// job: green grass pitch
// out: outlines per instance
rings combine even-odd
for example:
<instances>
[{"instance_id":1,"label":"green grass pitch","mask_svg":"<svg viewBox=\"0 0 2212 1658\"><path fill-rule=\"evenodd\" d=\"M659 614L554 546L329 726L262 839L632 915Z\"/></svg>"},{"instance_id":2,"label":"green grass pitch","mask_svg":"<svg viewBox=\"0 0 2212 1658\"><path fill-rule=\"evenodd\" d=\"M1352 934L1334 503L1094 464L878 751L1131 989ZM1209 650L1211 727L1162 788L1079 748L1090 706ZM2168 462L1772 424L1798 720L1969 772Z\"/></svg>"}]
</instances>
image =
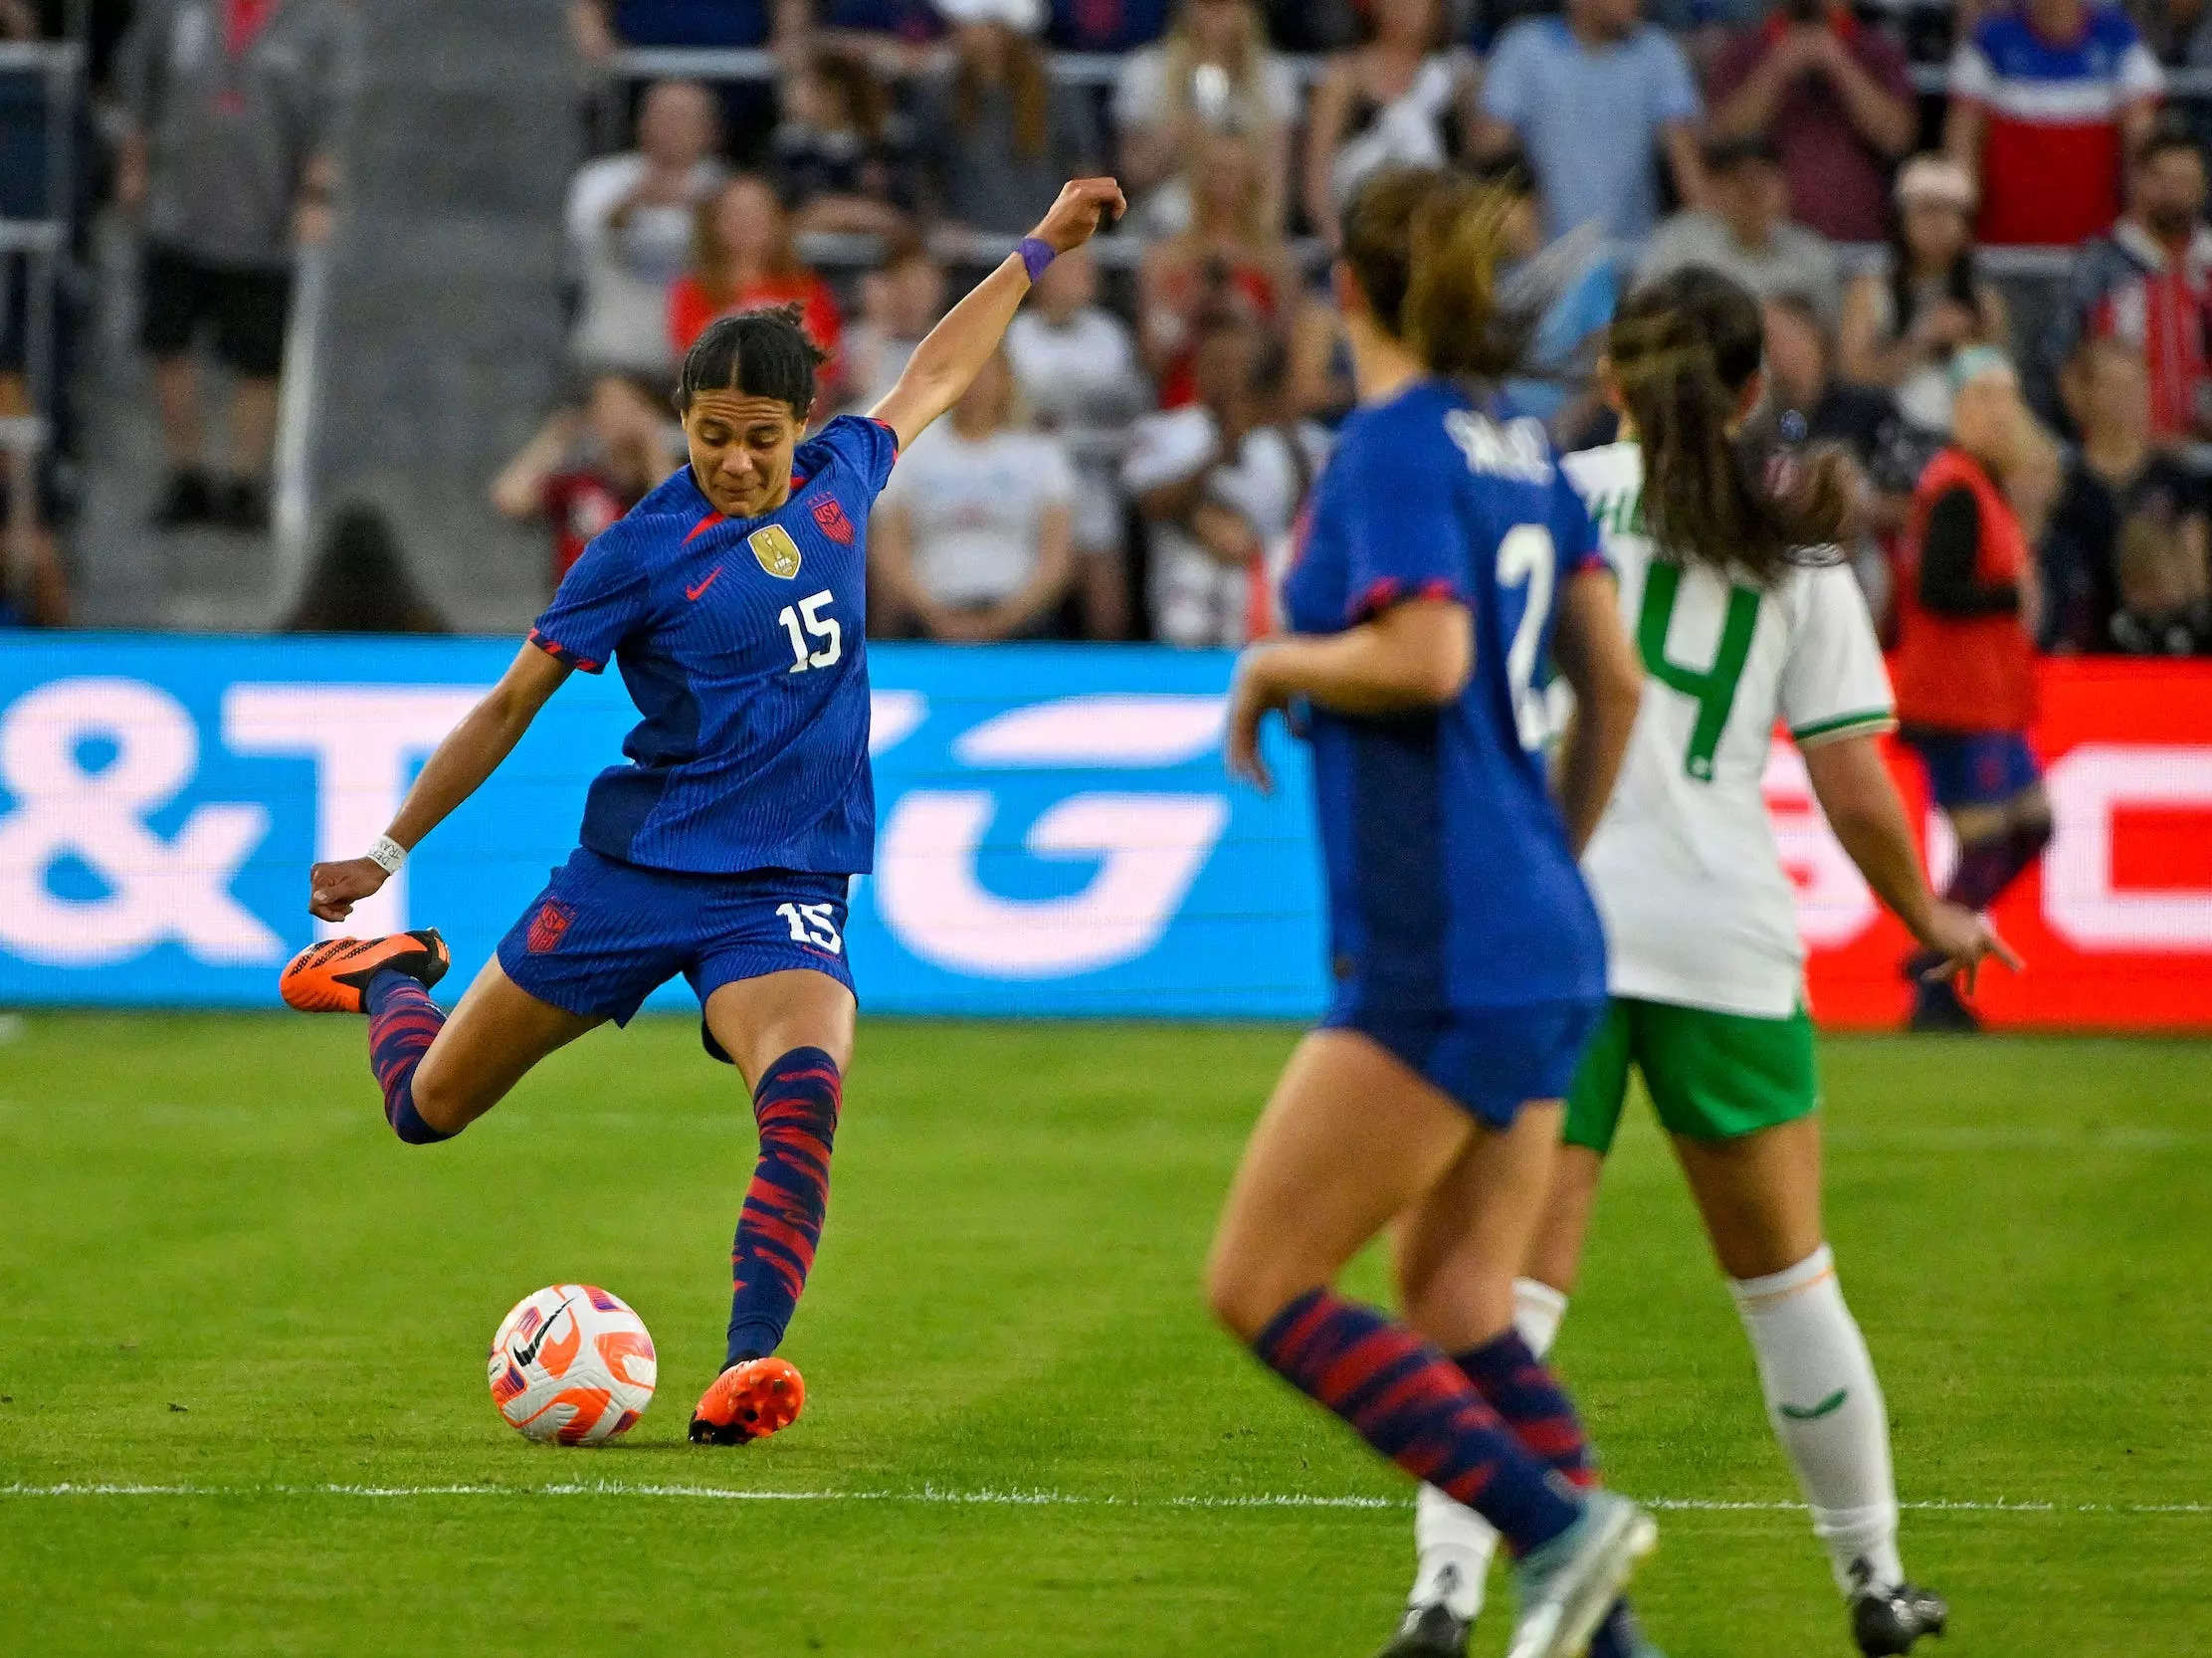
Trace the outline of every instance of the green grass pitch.
<instances>
[{"instance_id":1,"label":"green grass pitch","mask_svg":"<svg viewBox=\"0 0 2212 1658\"><path fill-rule=\"evenodd\" d=\"M1196 1298L1199 1263L1230 1165L1295 1033L1280 1028L868 1024L848 1093L828 1239L786 1350L808 1375L809 1411L788 1434L743 1451L683 1444L688 1408L719 1357L728 1235L752 1150L745 1101L683 1020L597 1033L545 1065L508 1104L451 1146L408 1151L389 1139L350 1019L26 1016L0 1047L0 1644L6 1654L741 1654L1366 1658L1394 1617L1410 1560L1408 1490L1209 1327ZM2205 1201L2212 1048L2199 1043L1829 1041L1831 1239L1889 1389L1911 1568L1953 1597L1955 1631L1934 1658L2212 1654L2212 1392L2202 1289L2212 1272ZM1649 1627L1676 1658L1847 1655L1840 1613L1760 1411L1747 1352L1663 1145L1643 1120L1624 1140L1559 1352L1619 1487L1665 1505L1662 1548L1637 1587ZM480 1360L497 1320L525 1291L565 1278L606 1283L645 1314L661 1348L662 1397L625 1443L592 1452L529 1446L497 1419Z\"/></svg>"}]
</instances>

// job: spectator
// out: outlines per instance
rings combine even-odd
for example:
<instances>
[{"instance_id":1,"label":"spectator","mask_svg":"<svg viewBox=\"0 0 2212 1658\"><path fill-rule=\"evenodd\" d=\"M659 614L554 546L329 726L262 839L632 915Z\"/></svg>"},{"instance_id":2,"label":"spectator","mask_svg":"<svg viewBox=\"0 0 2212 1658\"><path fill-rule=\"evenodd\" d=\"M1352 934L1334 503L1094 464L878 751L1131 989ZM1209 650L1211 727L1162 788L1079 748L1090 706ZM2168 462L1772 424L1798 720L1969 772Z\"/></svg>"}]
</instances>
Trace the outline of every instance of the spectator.
<instances>
[{"instance_id":1,"label":"spectator","mask_svg":"<svg viewBox=\"0 0 2212 1658\"><path fill-rule=\"evenodd\" d=\"M2129 548L2136 548L2137 575L2152 583L2178 564L2204 567L2207 555L2207 524L2203 486L2152 441L2150 382L2140 355L2114 339L2094 337L2077 348L2063 374L2064 396L2081 436L2040 550L2044 596L2041 635L2045 649L2082 652L2132 651L2165 637L2163 602L2142 606L2143 588L2138 586L2133 604L2124 602L2122 573Z\"/></svg>"},{"instance_id":2,"label":"spectator","mask_svg":"<svg viewBox=\"0 0 2212 1658\"><path fill-rule=\"evenodd\" d=\"M1307 116L1302 197L1307 218L1316 230L1333 238L1339 211L1360 179L1388 164L1439 165L1451 157L1454 126L1463 140L1476 120L1474 63L1466 53L1449 47L1442 0L1371 0L1369 38L1361 46L1331 58L1313 94Z\"/></svg>"},{"instance_id":3,"label":"spectator","mask_svg":"<svg viewBox=\"0 0 2212 1658\"><path fill-rule=\"evenodd\" d=\"M1857 475L1850 551L1852 566L1878 624L1887 622L1892 596L1892 578L1883 538L1904 527L1914 483L1930 452L1910 430L1889 393L1878 388L1850 384L1836 378L1834 333L1816 307L1802 296L1785 294L1764 303L1766 394L1758 420L1760 436L1786 452L1822 444L1838 446L1854 460Z\"/></svg>"},{"instance_id":4,"label":"spectator","mask_svg":"<svg viewBox=\"0 0 2212 1658\"><path fill-rule=\"evenodd\" d=\"M1671 36L1640 20L1640 0L1566 0L1565 16L1524 18L1503 34L1482 87L1478 147L1485 153L1499 153L1517 137L1531 162L1552 238L1589 222L1606 238L1637 242L1649 235L1660 214L1655 154L1663 154L1677 195L1687 208L1705 205L1696 133L1702 110L1688 61Z\"/></svg>"},{"instance_id":5,"label":"spectator","mask_svg":"<svg viewBox=\"0 0 2212 1658\"><path fill-rule=\"evenodd\" d=\"M2120 607L2111 622L2111 649L2125 655L2212 656L2212 582L2208 582L2203 516L2197 513L2176 529L2144 523L2130 523L2122 534L2118 556Z\"/></svg>"},{"instance_id":6,"label":"spectator","mask_svg":"<svg viewBox=\"0 0 2212 1658\"><path fill-rule=\"evenodd\" d=\"M1066 179L1096 173L1102 152L1089 99L1051 94L1045 58L1029 35L1037 23L1038 0L940 0L940 8L953 23L954 72L926 87L919 125L929 149L934 192L941 217L972 230L1019 235L1050 205Z\"/></svg>"},{"instance_id":7,"label":"spectator","mask_svg":"<svg viewBox=\"0 0 2212 1658\"><path fill-rule=\"evenodd\" d=\"M2206 308L2212 304L2212 231L2201 220L2208 187L2204 157L2183 125L2162 117L2139 149L2129 172L2128 209L2106 233L2087 242L2075 255L2066 305L2045 337L2046 395L2079 337L2114 338L2141 356L2148 375L2152 437L2163 443L2212 433L2212 368L2208 368Z\"/></svg>"},{"instance_id":8,"label":"spectator","mask_svg":"<svg viewBox=\"0 0 2212 1658\"><path fill-rule=\"evenodd\" d=\"M1249 142L1216 132L1193 154L1187 174L1194 214L1190 230L1147 247L1138 272L1138 320L1145 361L1159 383L1161 407L1174 408L1191 401L1195 327L1201 315L1227 308L1269 326L1280 324L1299 294L1291 253L1280 234L1264 220L1264 194L1257 188L1259 162Z\"/></svg>"},{"instance_id":9,"label":"spectator","mask_svg":"<svg viewBox=\"0 0 2212 1658\"><path fill-rule=\"evenodd\" d=\"M1764 311L1767 387L1761 418L1778 444L1791 448L1818 443L1834 443L1850 454L1879 499L1863 504L1874 511L1870 527L1888 530L1902 525L1906 501L1929 455L1908 426L1893 396L1883 388L1851 383L1836 375L1835 335L1812 301L1798 294L1781 294L1766 301Z\"/></svg>"},{"instance_id":10,"label":"spectator","mask_svg":"<svg viewBox=\"0 0 2212 1658\"><path fill-rule=\"evenodd\" d=\"M675 428L654 401L632 382L610 374L594 383L586 409L558 409L493 482L490 494L495 508L510 520L545 522L551 535L550 587L555 587L593 538L631 509L680 465L682 445L674 440Z\"/></svg>"},{"instance_id":11,"label":"spectator","mask_svg":"<svg viewBox=\"0 0 2212 1658\"><path fill-rule=\"evenodd\" d=\"M1119 179L1152 234L1172 234L1188 226L1189 199L1173 182L1181 162L1209 130L1220 128L1252 139L1262 155L1270 223L1282 223L1288 176L1290 127L1300 117L1300 87L1288 65L1270 50L1256 0L1183 0L1166 40L1131 54L1120 69L1113 98L1113 124L1119 138Z\"/></svg>"},{"instance_id":12,"label":"spectator","mask_svg":"<svg viewBox=\"0 0 2212 1658\"><path fill-rule=\"evenodd\" d=\"M820 49L800 56L780 87L783 114L771 137L772 166L780 193L800 232L845 232L889 236L900 233L915 205L911 137L867 61L854 54Z\"/></svg>"},{"instance_id":13,"label":"spectator","mask_svg":"<svg viewBox=\"0 0 2212 1658\"><path fill-rule=\"evenodd\" d=\"M945 310L945 275L917 236L895 244L882 265L861 277L862 315L844 335L843 381L851 388L851 406L862 413L875 407L893 388L914 350Z\"/></svg>"},{"instance_id":14,"label":"spectator","mask_svg":"<svg viewBox=\"0 0 2212 1658\"><path fill-rule=\"evenodd\" d=\"M696 208L721 184L724 170L711 153L715 142L714 105L706 91L692 82L662 82L649 89L641 105L637 150L588 162L574 177L566 205L566 230L582 293L569 349L585 376L607 373L668 377L672 366L668 313L668 288L683 272L693 244Z\"/></svg>"},{"instance_id":15,"label":"spectator","mask_svg":"<svg viewBox=\"0 0 2212 1658\"><path fill-rule=\"evenodd\" d=\"M1053 45L1066 50L1097 53L1123 53L1156 41L1168 24L1169 0L1050 0L1050 32ZM950 16L974 7L977 0L936 0L941 10ZM1024 29L1034 33L1035 24L1023 24Z\"/></svg>"},{"instance_id":16,"label":"spectator","mask_svg":"<svg viewBox=\"0 0 2212 1658\"><path fill-rule=\"evenodd\" d=\"M897 466L874 515L869 540L873 576L882 594L886 631L909 631L934 640L969 643L1042 636L1050 631L1075 575L1072 522L1077 484L1066 451L1057 438L1021 429L1014 417L1015 381L1003 351L995 353L948 416L915 442Z\"/></svg>"},{"instance_id":17,"label":"spectator","mask_svg":"<svg viewBox=\"0 0 2212 1658\"><path fill-rule=\"evenodd\" d=\"M1976 195L1971 177L1954 163L1933 154L1916 157L1901 171L1896 188L1897 213L1884 268L1856 276L1846 290L1840 334L1841 368L1847 381L1891 389L1908 421L1936 438L1949 432L1951 395L1948 366L1954 352L1971 344L2005 349L2010 321L2000 293L1979 278L1971 228Z\"/></svg>"},{"instance_id":18,"label":"spectator","mask_svg":"<svg viewBox=\"0 0 2212 1658\"><path fill-rule=\"evenodd\" d=\"M1972 911L1986 910L2039 857L2051 834L2051 813L2025 733L2034 716L2033 633L2036 592L2028 529L2007 493L2036 462L2039 441L2009 361L1988 347L1969 347L1955 357L1953 442L1933 459L1916 488L1899 569L1899 644L1893 667L1901 736L1920 757L1934 800L1945 814L1958 844L1958 861L1943 898ZM1949 982L1919 978L1932 963L1916 955L1904 968L1914 989L1913 1029L1972 1030L1979 1024Z\"/></svg>"},{"instance_id":19,"label":"spectator","mask_svg":"<svg viewBox=\"0 0 2212 1658\"><path fill-rule=\"evenodd\" d=\"M658 47L757 47L767 44L776 7L770 0L570 0L569 17L572 38L586 63L602 63L623 45Z\"/></svg>"},{"instance_id":20,"label":"spectator","mask_svg":"<svg viewBox=\"0 0 2212 1658\"><path fill-rule=\"evenodd\" d=\"M2212 67L2212 4L2206 0L2137 0L2127 8L2150 53L2167 69L2200 69Z\"/></svg>"},{"instance_id":21,"label":"spectator","mask_svg":"<svg viewBox=\"0 0 2212 1658\"><path fill-rule=\"evenodd\" d=\"M1088 246L1058 257L1040 277L1026 305L1008 327L1005 347L1019 390L1038 428L1061 435L1075 466L1073 533L1086 635L1099 640L1127 637L1129 600L1123 503L1117 483L1127 424L1153 403L1128 325L1098 303L1096 265Z\"/></svg>"},{"instance_id":22,"label":"spectator","mask_svg":"<svg viewBox=\"0 0 2212 1658\"><path fill-rule=\"evenodd\" d=\"M1825 322L1834 323L1840 308L1840 279L1834 251L1820 235L1786 220L1787 186L1777 151L1762 137L1740 137L1710 141L1702 152L1708 207L1680 212L1663 223L1651 240L1638 280L1646 282L1689 265L1709 266L1737 281L1759 299L1792 293L1812 300Z\"/></svg>"},{"instance_id":23,"label":"spectator","mask_svg":"<svg viewBox=\"0 0 2212 1658\"><path fill-rule=\"evenodd\" d=\"M1949 73L1951 101L1943 137L1946 152L1980 182L1979 240L1986 244L2074 244L2108 227L2118 214L2122 155L2132 153L2148 130L2163 84L2163 74L2124 13L2107 0L2025 0L1985 17L1954 52Z\"/></svg>"},{"instance_id":24,"label":"spectator","mask_svg":"<svg viewBox=\"0 0 2212 1658\"><path fill-rule=\"evenodd\" d=\"M807 335L829 356L821 381L822 395L834 398L839 372L838 355L842 318L834 298L824 281L797 257L788 216L771 185L757 174L739 174L696 208L692 267L672 284L667 295L667 323L672 353L679 358L713 318L738 311L788 305L799 309Z\"/></svg>"},{"instance_id":25,"label":"spectator","mask_svg":"<svg viewBox=\"0 0 2212 1658\"><path fill-rule=\"evenodd\" d=\"M426 634L450 631L444 617L417 588L387 518L375 508L354 504L340 510L333 518L320 553L308 573L304 593L281 631L295 633Z\"/></svg>"},{"instance_id":26,"label":"spectator","mask_svg":"<svg viewBox=\"0 0 2212 1658\"><path fill-rule=\"evenodd\" d=\"M927 73L934 53L945 31L945 20L928 0L780 0L780 4L794 8L802 16L786 27L787 39L812 38L831 48L862 59L882 78L901 80Z\"/></svg>"},{"instance_id":27,"label":"spectator","mask_svg":"<svg viewBox=\"0 0 2212 1658\"><path fill-rule=\"evenodd\" d=\"M1286 418L1280 403L1280 352L1248 318L1233 311L1207 317L1196 355L1197 402L1144 417L1136 423L1122 476L1149 533L1148 603L1154 637L1182 647L1236 647L1268 627L1269 554L1288 536L1304 497L1326 458L1328 438L1319 427Z\"/></svg>"},{"instance_id":28,"label":"spectator","mask_svg":"<svg viewBox=\"0 0 2212 1658\"><path fill-rule=\"evenodd\" d=\"M269 471L297 249L326 240L336 171L329 146L349 72L351 17L335 0L290 0L257 6L219 5L212 0L143 0L115 64L119 102L127 126L117 157L116 196L123 208L143 213L145 235L141 342L152 357L168 478L154 519L165 527L206 520L249 532L267 529L270 510ZM193 344L202 334L236 377L228 420L232 454L227 476L217 477L204 462Z\"/></svg>"},{"instance_id":29,"label":"spectator","mask_svg":"<svg viewBox=\"0 0 2212 1658\"><path fill-rule=\"evenodd\" d=\"M1861 24L1848 0L1784 0L1765 22L1735 35L1717 58L1709 86L1711 131L1719 137L1766 137L1777 146L1788 186L1788 216L1835 242L1873 242L1886 233L1888 169L1913 145L1919 123L1904 52L1885 32Z\"/></svg>"}]
</instances>

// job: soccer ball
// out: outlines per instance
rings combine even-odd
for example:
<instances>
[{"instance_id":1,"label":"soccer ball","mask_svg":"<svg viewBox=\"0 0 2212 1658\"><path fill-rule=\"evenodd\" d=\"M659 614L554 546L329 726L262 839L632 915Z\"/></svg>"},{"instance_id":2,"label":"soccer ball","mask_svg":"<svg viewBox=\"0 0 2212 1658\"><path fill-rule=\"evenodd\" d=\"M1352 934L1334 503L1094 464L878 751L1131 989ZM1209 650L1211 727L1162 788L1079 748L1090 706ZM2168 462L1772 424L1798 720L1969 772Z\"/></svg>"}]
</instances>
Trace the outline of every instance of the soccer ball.
<instances>
[{"instance_id":1,"label":"soccer ball","mask_svg":"<svg viewBox=\"0 0 2212 1658\"><path fill-rule=\"evenodd\" d=\"M648 1407L656 1388L657 1362L653 1342L640 1317L620 1299L592 1285L560 1284L537 1291L517 1304L501 1324L488 1352L488 1374L492 1399L505 1421L528 1439L569 1445L602 1443L625 1433Z\"/></svg>"}]
</instances>

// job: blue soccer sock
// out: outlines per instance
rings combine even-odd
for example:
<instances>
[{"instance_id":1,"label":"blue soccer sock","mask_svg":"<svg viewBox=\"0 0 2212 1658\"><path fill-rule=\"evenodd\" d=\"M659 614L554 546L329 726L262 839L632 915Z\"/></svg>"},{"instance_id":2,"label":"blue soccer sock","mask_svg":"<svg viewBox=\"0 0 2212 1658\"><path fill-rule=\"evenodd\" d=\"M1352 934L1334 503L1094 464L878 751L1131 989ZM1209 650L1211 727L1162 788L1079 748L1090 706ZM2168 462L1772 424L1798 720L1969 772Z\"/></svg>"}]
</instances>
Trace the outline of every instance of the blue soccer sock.
<instances>
[{"instance_id":1,"label":"blue soccer sock","mask_svg":"<svg viewBox=\"0 0 2212 1658\"><path fill-rule=\"evenodd\" d=\"M1581 1515L1580 1505L1522 1445L1457 1364L1405 1327L1323 1289L1313 1289L1282 1309L1253 1343L1255 1352L1285 1379L1343 1419L1378 1453L1482 1515L1518 1554L1538 1548L1565 1532Z\"/></svg>"},{"instance_id":2,"label":"blue soccer sock","mask_svg":"<svg viewBox=\"0 0 2212 1658\"><path fill-rule=\"evenodd\" d=\"M1595 1483L1595 1460L1573 1404L1555 1374L1514 1328L1490 1342L1458 1355L1455 1361L1527 1449L1542 1459L1557 1474L1579 1490ZM1617 1601L1591 1640L1588 1658L1627 1658L1636 1651L1635 1624L1626 1599Z\"/></svg>"},{"instance_id":3,"label":"blue soccer sock","mask_svg":"<svg viewBox=\"0 0 2212 1658\"><path fill-rule=\"evenodd\" d=\"M773 1352L781 1343L811 1270L825 1217L830 1161L841 1105L841 1076L834 1058L817 1047L801 1047L788 1052L766 1069L753 1096L760 1149L731 1249L732 1299L724 1366Z\"/></svg>"},{"instance_id":4,"label":"blue soccer sock","mask_svg":"<svg viewBox=\"0 0 2212 1658\"><path fill-rule=\"evenodd\" d=\"M393 968L376 973L364 989L364 1004L369 1017L370 1064L384 1094L386 1119L401 1141L411 1144L433 1143L455 1138L428 1125L416 1111L411 1084L421 1059L435 1039L446 1018L420 981Z\"/></svg>"}]
</instances>

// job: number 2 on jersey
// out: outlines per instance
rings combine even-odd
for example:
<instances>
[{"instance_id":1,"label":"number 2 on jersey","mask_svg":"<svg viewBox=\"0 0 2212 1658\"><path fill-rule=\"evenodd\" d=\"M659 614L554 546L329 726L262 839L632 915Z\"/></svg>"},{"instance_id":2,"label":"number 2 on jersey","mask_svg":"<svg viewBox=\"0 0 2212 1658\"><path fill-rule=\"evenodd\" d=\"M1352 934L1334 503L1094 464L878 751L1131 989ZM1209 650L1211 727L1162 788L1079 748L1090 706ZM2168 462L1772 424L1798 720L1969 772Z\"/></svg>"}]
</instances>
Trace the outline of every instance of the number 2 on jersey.
<instances>
[{"instance_id":1,"label":"number 2 on jersey","mask_svg":"<svg viewBox=\"0 0 2212 1658\"><path fill-rule=\"evenodd\" d=\"M1546 526L1526 522L1512 527L1501 538L1497 552L1497 581L1502 588L1525 587L1525 602L1507 655L1507 670L1519 741L1525 750L1540 748L1549 731L1548 706L1543 692L1533 684L1544 623L1551 610L1556 561L1555 542Z\"/></svg>"},{"instance_id":2,"label":"number 2 on jersey","mask_svg":"<svg viewBox=\"0 0 2212 1658\"><path fill-rule=\"evenodd\" d=\"M1699 711L1685 757L1685 770L1693 779L1708 783L1713 775L1713 757L1724 730L1757 625L1760 597L1756 590L1731 585L1721 631L1710 666L1704 670L1689 669L1667 658L1666 643L1683 576L1680 565L1656 559L1650 564L1638 620L1637 645L1649 676L1698 703Z\"/></svg>"},{"instance_id":3,"label":"number 2 on jersey","mask_svg":"<svg viewBox=\"0 0 2212 1658\"><path fill-rule=\"evenodd\" d=\"M821 611L833 601L831 590L823 590L781 610L777 619L787 631L794 654L794 661L788 672L795 673L832 666L841 659L842 652L842 630L837 618L822 615ZM824 641L817 649L809 639Z\"/></svg>"}]
</instances>

